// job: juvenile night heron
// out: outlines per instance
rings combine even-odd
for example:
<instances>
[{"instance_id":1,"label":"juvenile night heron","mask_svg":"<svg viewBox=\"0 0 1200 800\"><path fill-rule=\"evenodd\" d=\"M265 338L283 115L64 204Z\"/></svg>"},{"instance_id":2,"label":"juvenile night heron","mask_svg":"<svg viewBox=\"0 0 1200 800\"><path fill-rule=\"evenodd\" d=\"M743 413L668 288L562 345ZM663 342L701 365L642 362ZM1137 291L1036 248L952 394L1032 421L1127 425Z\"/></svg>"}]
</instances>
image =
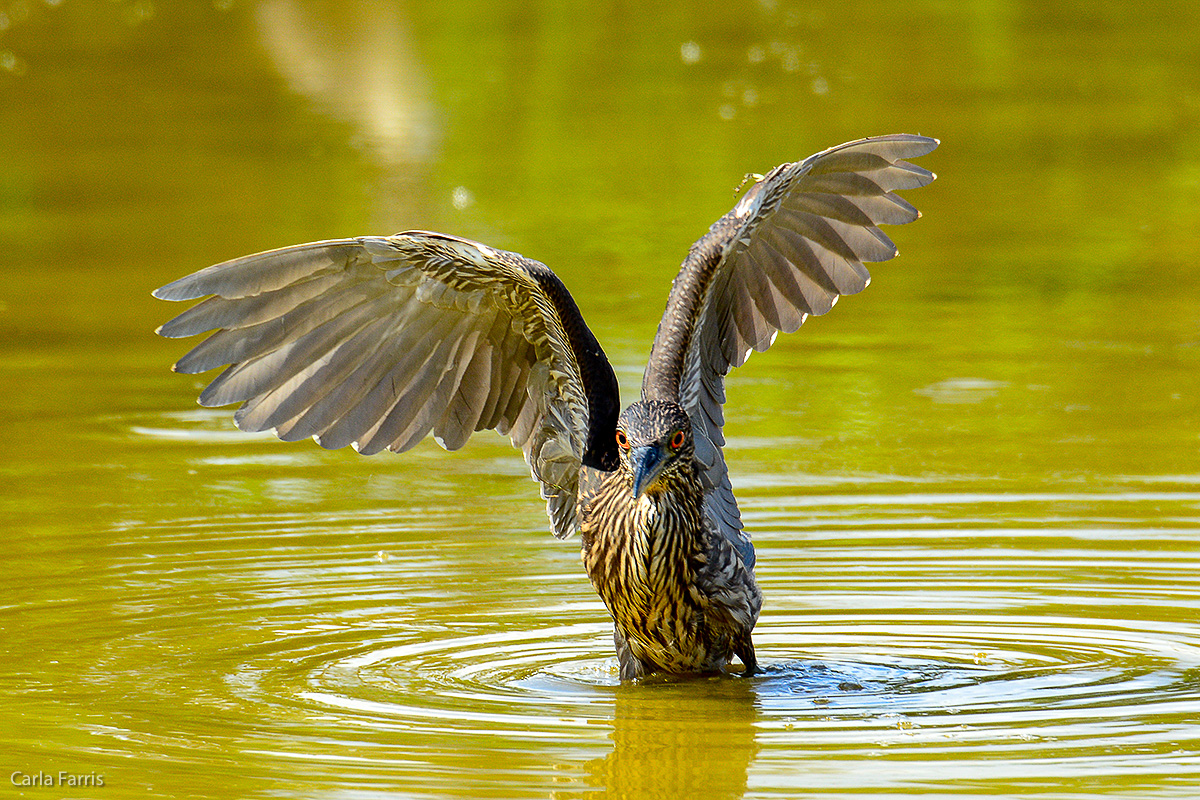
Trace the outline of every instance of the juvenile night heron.
<instances>
[{"instance_id":1,"label":"juvenile night heron","mask_svg":"<svg viewBox=\"0 0 1200 800\"><path fill-rule=\"evenodd\" d=\"M766 351L780 331L795 332L809 315L826 314L841 295L859 293L870 281L863 263L891 259L898 251L877 225L911 223L920 213L894 192L928 185L934 174L904 161L932 152L938 140L914 135L890 135L842 144L799 162L780 165L760 180L692 246L673 283L644 374L640 400L620 413L618 385L612 368L563 283L540 262L456 237L420 231L304 244L226 261L155 290L159 299L181 302L211 296L160 327L161 336L182 337L217 330L174 365L177 372L198 373L229 365L199 396L204 407L243 403L233 417L243 431L273 430L284 441L312 437L326 449L351 445L363 454L410 449L431 431L446 450L459 449L474 430L495 429L521 448L546 501L552 530L559 539L581 533L582 557L589 578L611 613L621 677L719 671L736 655L749 675L757 668L751 636L762 600L753 575L755 551L743 528L722 452L724 376L756 350Z\"/></svg>"}]
</instances>

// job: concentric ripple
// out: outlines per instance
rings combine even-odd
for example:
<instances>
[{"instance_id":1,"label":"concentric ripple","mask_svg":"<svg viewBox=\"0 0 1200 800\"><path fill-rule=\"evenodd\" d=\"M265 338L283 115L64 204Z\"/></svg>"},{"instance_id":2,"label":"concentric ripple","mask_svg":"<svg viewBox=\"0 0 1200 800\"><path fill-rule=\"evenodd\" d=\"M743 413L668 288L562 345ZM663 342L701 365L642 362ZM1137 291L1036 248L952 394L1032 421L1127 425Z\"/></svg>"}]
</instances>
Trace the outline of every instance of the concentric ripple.
<instances>
[{"instance_id":1,"label":"concentric ripple","mask_svg":"<svg viewBox=\"0 0 1200 800\"><path fill-rule=\"evenodd\" d=\"M924 530L807 534L776 528L792 513L760 515L760 573L768 604L755 636L764 672L753 678L650 680L644 692L666 692L684 707L699 696L727 693L743 699L758 742L865 747L937 742L943 752L968 742L996 757L1015 747L1021 759L1038 758L1029 744L1042 741L1058 760L1068 752L1094 772L1090 753L1117 747L1161 757L1191 738L1200 698L1200 627L1194 623L1196 552L1179 553L1179 531L1136 531L1141 548L1130 553L1116 531ZM538 610L527 606L525 623L463 632L452 625L407 639L329 650L274 685L272 703L299 702L312 710L435 735L448 732L505 739L513 736L570 741L617 720L636 700L618 691L606 617L582 579L569 573L552 575L556 623L537 624ZM562 621L575 614L592 618L585 622ZM500 597L508 609L520 598Z\"/></svg>"},{"instance_id":2,"label":"concentric ripple","mask_svg":"<svg viewBox=\"0 0 1200 800\"><path fill-rule=\"evenodd\" d=\"M823 619L819 624L777 613L760 625L755 641L763 658L762 673L748 680L732 674L720 680L746 684L764 726L773 720L817 722L830 716L859 716L872 728L899 715L944 724L1047 728L1081 726L1075 735L1088 736L1089 727L1100 719L1196 714L1200 692L1200 633L1180 642L1176 628L1135 623L1097 625L1086 620L964 616ZM593 707L617 683L615 662L607 651L609 629L605 623L582 623L504 633L443 636L430 640L349 653L308 670L294 696L330 710L415 722L436 720L440 727L505 736L513 730L606 718ZM659 679L643 682L653 686L713 682L713 678Z\"/></svg>"}]
</instances>

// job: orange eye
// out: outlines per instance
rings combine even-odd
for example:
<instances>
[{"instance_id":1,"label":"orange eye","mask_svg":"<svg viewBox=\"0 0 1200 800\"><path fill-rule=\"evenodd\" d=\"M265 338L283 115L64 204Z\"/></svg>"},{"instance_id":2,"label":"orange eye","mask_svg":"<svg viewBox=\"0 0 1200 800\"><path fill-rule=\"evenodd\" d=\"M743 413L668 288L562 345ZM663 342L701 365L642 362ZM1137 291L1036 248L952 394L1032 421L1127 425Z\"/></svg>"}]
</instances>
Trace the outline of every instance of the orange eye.
<instances>
[{"instance_id":1,"label":"orange eye","mask_svg":"<svg viewBox=\"0 0 1200 800\"><path fill-rule=\"evenodd\" d=\"M620 430L616 430L616 439L618 446L625 450L628 450L630 446L626 434Z\"/></svg>"},{"instance_id":2,"label":"orange eye","mask_svg":"<svg viewBox=\"0 0 1200 800\"><path fill-rule=\"evenodd\" d=\"M681 430L675 433L669 443L670 449L677 450L684 444L685 438L685 433Z\"/></svg>"}]
</instances>

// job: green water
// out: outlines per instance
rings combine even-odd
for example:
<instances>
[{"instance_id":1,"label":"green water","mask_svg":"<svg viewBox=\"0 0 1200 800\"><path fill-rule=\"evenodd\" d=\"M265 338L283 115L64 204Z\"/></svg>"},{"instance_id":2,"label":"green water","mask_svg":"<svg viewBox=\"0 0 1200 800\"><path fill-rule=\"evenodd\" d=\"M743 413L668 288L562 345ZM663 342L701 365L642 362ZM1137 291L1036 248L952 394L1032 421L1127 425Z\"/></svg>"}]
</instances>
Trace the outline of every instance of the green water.
<instances>
[{"instance_id":1,"label":"green water","mask_svg":"<svg viewBox=\"0 0 1200 800\"><path fill-rule=\"evenodd\" d=\"M699 4L303 3L0 0L0 532L0 787L26 797L745 797L910 796L1195 797L1200 789L1200 326L1200 8L1183 2L1093 4L756 2ZM727 460L758 555L765 607L755 635L762 677L619 686L606 613L582 574L576 542L554 542L520 454L489 433L452 455L427 442L405 456L366 457L237 433L226 410L200 410L193 401L205 379L167 371L187 345L151 333L179 308L150 299L151 289L212 262L295 242L414 228L443 230L542 259L563 276L633 399L668 284L689 244L732 204L741 177L855 137L894 132L933 134L944 144L923 161L940 179L910 196L925 218L892 232L902 257L874 268L874 284L735 372L729 383Z\"/></svg>"}]
</instances>

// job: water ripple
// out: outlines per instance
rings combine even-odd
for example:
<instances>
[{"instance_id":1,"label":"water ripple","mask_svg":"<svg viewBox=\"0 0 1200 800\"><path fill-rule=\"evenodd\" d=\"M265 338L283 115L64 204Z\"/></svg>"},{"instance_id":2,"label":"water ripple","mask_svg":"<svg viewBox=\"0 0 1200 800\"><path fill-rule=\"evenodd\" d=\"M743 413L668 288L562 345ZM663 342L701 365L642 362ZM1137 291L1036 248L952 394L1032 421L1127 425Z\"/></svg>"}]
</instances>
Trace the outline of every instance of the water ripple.
<instances>
[{"instance_id":1,"label":"water ripple","mask_svg":"<svg viewBox=\"0 0 1200 800\"><path fill-rule=\"evenodd\" d=\"M721 793L737 797L752 783L768 793L794 794L852 785L890 791L917 790L930 770L953 782L1025 780L1186 781L1200 774L1194 726L1200 711L1200 547L1188 528L1088 525L969 525L990 503L1020 510L1061 501L1062 496L909 496L748 501L747 516L760 550L759 577L767 602L754 638L763 670L754 677L653 678L632 686L619 683L606 613L587 585L572 545L563 549L503 508L481 529L478 519L433 526L422 509L207 517L150 525L131 521L116 531L98 587L60 598L57 609L64 626L100 614L114 621L77 659L71 674L87 675L85 690L125 697L124 722L87 726L92 757L133 750L141 760L197 761L231 746L280 776L300 763L320 781L437 774L432 786L454 786L454 753L507 754L495 769L537 772L549 757L566 789L642 787L646 747L654 748L672 792L692 792L697 755L722 766ZM1088 517L1100 505L1121 513L1145 503L1182 517L1198 497L1186 494L1079 500L1069 514ZM905 754L882 772L865 765L885 752ZM185 704L163 706L163 692L189 686ZM813 524L814 516L839 514L839 524Z\"/></svg>"}]
</instances>

